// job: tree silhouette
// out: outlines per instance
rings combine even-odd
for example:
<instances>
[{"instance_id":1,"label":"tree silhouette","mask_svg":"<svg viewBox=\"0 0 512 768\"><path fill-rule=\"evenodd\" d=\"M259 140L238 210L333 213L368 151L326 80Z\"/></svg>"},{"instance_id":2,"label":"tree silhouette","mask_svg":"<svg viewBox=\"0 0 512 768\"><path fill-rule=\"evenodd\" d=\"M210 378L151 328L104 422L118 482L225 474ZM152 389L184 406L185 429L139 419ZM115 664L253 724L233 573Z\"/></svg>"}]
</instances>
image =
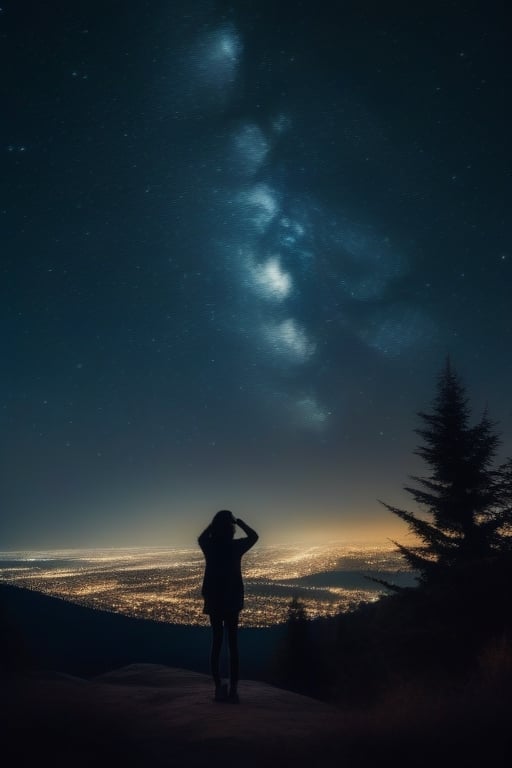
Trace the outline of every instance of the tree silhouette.
<instances>
[{"instance_id":1,"label":"tree silhouette","mask_svg":"<svg viewBox=\"0 0 512 768\"><path fill-rule=\"evenodd\" d=\"M512 480L512 467L502 468L501 474L493 468L499 438L486 412L475 426L470 425L470 411L465 389L448 359L438 381L437 393L431 411L418 413L423 425L414 431L422 438L422 443L415 451L426 463L429 469L427 475L410 477L417 486L404 486L423 512L419 515L382 502L386 508L405 521L422 544L414 547L397 546L410 566L420 574L420 584L444 581L455 566L461 566L490 555L501 548L503 542L505 479Z\"/></svg>"},{"instance_id":2,"label":"tree silhouette","mask_svg":"<svg viewBox=\"0 0 512 768\"><path fill-rule=\"evenodd\" d=\"M304 603L295 595L287 605L287 619L284 634L277 654L275 683L279 685L301 693L310 693L312 665L312 640L310 630L311 629Z\"/></svg>"}]
</instances>

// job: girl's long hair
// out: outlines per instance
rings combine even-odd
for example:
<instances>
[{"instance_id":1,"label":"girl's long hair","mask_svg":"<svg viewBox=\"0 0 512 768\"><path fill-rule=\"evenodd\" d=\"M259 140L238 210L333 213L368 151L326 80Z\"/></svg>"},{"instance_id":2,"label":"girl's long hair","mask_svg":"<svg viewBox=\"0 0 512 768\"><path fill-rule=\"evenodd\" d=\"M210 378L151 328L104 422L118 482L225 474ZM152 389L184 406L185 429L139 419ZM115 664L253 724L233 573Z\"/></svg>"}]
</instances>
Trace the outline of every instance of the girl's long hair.
<instances>
[{"instance_id":1,"label":"girl's long hair","mask_svg":"<svg viewBox=\"0 0 512 768\"><path fill-rule=\"evenodd\" d=\"M211 525L211 539L215 542L221 544L232 540L235 532L235 527L231 511L227 510L220 510L213 518Z\"/></svg>"}]
</instances>

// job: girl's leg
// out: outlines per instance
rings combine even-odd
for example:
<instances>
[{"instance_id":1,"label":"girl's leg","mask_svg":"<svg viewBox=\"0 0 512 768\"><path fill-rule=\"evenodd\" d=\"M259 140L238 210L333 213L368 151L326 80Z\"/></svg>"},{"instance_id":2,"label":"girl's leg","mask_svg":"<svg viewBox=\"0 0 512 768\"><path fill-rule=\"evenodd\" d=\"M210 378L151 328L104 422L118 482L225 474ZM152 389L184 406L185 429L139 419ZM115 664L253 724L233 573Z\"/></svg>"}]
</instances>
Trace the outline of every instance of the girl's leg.
<instances>
[{"instance_id":1,"label":"girl's leg","mask_svg":"<svg viewBox=\"0 0 512 768\"><path fill-rule=\"evenodd\" d=\"M223 637L223 621L221 617L214 615L210 615L210 621L212 629L212 639L210 659L210 667L216 688L220 688L221 683L220 670L220 655Z\"/></svg>"},{"instance_id":2,"label":"girl's leg","mask_svg":"<svg viewBox=\"0 0 512 768\"><path fill-rule=\"evenodd\" d=\"M237 688L239 676L239 664L238 641L238 623L239 617L238 613L235 613L226 618L225 622L228 638L230 662L230 696L236 697L237 693Z\"/></svg>"}]
</instances>

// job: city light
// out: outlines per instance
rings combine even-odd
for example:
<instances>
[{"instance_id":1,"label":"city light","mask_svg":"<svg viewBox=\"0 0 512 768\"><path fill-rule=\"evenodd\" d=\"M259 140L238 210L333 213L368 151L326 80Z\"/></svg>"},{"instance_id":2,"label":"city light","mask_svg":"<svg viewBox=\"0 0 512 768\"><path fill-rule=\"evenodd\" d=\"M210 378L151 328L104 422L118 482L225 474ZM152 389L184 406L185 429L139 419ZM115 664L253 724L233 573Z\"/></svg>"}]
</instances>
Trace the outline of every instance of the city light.
<instances>
[{"instance_id":1,"label":"city light","mask_svg":"<svg viewBox=\"0 0 512 768\"><path fill-rule=\"evenodd\" d=\"M204 565L200 550L160 548L135 548L124 550L80 550L31 553L21 552L0 553L0 580L90 607L140 618L187 625L207 625L208 617L202 613L203 604L200 592ZM372 581L371 577L394 579L411 577L405 570L402 560L394 548L380 546L333 544L305 547L299 545L282 547L260 547L244 556L245 607L241 614L240 626L263 627L285 622L290 602L294 596L301 600L310 618L330 616L357 606L360 602L376 600L383 591L382 586Z\"/></svg>"}]
</instances>

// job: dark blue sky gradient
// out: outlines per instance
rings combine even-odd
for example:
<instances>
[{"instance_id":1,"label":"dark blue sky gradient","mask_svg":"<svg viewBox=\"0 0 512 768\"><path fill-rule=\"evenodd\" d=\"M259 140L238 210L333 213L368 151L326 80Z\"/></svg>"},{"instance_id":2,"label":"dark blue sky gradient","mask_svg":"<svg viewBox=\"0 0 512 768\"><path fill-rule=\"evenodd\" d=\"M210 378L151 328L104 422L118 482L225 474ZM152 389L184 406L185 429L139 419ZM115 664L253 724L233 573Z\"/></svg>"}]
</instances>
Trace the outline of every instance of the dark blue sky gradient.
<instances>
[{"instance_id":1,"label":"dark blue sky gradient","mask_svg":"<svg viewBox=\"0 0 512 768\"><path fill-rule=\"evenodd\" d=\"M396 524L375 499L403 503L402 483L420 467L413 455L415 412L429 406L439 371L448 353L467 385L476 418L487 404L504 435L500 458L511 453L512 420L510 356L512 259L510 232L511 167L510 72L505 5L474 2L412 3L218 2L22 2L1 3L0 24L3 117L0 128L2 246L0 294L3 358L0 385L2 504L0 548L95 545L190 544L217 508L228 507L255 524L266 543L282 538L384 538Z\"/></svg>"}]
</instances>

